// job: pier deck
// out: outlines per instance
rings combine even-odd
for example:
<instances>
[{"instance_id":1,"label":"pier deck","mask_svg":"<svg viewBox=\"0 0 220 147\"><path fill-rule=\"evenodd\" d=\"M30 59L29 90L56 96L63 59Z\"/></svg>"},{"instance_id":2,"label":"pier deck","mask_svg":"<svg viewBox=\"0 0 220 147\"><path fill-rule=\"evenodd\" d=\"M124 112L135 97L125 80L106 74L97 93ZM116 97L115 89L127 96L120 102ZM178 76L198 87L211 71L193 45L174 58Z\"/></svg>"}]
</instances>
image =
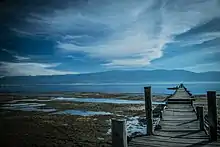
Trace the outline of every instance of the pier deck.
<instances>
[{"instance_id":1,"label":"pier deck","mask_svg":"<svg viewBox=\"0 0 220 147\"><path fill-rule=\"evenodd\" d=\"M191 102L189 102L193 99L191 97L184 88L180 87L182 88L177 89L174 95L168 99L168 104L165 110L164 111L162 120L160 122L161 129L157 130L155 130L153 135L134 138L129 142L128 146L131 147L142 147L146 146L155 147L164 147L168 146L177 147L192 147L196 146L209 147L220 147L220 143L218 142L210 142L209 140L209 136L202 130L200 130L199 121L197 118L196 113L193 107Z\"/></svg>"}]
</instances>

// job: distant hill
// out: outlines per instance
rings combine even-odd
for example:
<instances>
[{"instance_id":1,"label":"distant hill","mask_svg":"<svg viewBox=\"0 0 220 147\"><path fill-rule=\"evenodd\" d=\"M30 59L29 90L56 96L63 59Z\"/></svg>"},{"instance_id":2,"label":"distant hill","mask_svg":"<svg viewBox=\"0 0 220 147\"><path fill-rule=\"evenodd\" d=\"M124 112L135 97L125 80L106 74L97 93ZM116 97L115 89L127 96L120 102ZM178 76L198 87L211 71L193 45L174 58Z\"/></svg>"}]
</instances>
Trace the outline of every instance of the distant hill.
<instances>
[{"instance_id":1,"label":"distant hill","mask_svg":"<svg viewBox=\"0 0 220 147\"><path fill-rule=\"evenodd\" d=\"M101 72L93 73L82 74L72 75L63 75L41 76L26 76L6 77L0 78L0 84L54 84L58 84L63 83L61 84L80 83L122 83L143 82L174 82L195 81L220 81L220 72L210 72L196 73L188 71L182 70L150 70L152 71L146 70L114 70L112 71Z\"/></svg>"}]
</instances>

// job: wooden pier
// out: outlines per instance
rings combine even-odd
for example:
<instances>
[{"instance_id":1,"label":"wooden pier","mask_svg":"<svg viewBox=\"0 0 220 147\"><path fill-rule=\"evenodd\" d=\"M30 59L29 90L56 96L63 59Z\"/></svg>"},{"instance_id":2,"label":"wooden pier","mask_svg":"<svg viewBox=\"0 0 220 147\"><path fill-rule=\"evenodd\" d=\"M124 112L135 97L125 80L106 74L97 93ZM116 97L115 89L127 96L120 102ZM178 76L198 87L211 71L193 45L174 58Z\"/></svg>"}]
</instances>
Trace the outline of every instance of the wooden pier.
<instances>
[{"instance_id":1,"label":"wooden pier","mask_svg":"<svg viewBox=\"0 0 220 147\"><path fill-rule=\"evenodd\" d=\"M152 118L152 114L148 114L151 112L150 105L146 106L146 118L148 123L149 121L147 132L150 132L146 136L138 137L134 138L127 143L119 145L122 147L142 147L146 146L153 147L164 147L168 146L177 147L192 147L196 146L209 147L220 147L220 142L217 141L217 125L216 106L211 106L211 104L216 105L216 103L212 101L216 100L215 92L207 92L208 99L209 103L209 122L208 127L209 127L208 131L205 131L205 128L203 112L203 107L194 108L193 102L194 100L188 90L181 84L176 90L172 96L166 99L167 103L166 107L161 114L162 114L161 120L159 124L160 128L156 130L151 126ZM145 99L151 99L151 91L148 96L145 90ZM124 135L120 137L126 139ZM112 146L117 147L117 145ZM151 102L151 100L148 101Z\"/></svg>"}]
</instances>

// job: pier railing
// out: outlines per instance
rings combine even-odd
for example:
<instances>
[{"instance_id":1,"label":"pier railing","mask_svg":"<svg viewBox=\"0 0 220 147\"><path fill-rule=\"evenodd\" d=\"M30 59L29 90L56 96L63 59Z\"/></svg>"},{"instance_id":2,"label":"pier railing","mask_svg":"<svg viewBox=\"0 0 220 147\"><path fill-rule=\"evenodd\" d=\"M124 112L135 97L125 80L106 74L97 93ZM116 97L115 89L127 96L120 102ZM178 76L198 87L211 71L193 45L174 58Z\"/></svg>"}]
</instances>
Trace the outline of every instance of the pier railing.
<instances>
[{"instance_id":1,"label":"pier railing","mask_svg":"<svg viewBox=\"0 0 220 147\"><path fill-rule=\"evenodd\" d=\"M207 91L208 110L208 114L204 115L203 114L204 112L203 107L199 106L198 105L195 109L194 104L193 106L197 116L197 118L200 122L201 127L200 128L200 129L205 131L207 135L209 135L211 141L215 141L217 140L217 136L220 136L220 125L218 125L217 117L217 113L216 96L216 92L214 91Z\"/></svg>"}]
</instances>

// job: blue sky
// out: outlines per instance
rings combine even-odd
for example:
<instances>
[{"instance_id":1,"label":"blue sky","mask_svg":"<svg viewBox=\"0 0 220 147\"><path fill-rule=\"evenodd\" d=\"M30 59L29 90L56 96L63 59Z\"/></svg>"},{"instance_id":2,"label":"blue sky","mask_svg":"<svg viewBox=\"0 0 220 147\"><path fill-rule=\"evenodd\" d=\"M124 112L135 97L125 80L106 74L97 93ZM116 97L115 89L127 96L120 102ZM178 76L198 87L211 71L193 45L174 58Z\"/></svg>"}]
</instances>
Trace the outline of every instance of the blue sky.
<instances>
[{"instance_id":1,"label":"blue sky","mask_svg":"<svg viewBox=\"0 0 220 147\"><path fill-rule=\"evenodd\" d=\"M54 75L83 73L127 69L135 70L170 69L182 69L195 72L220 71L220 0L157 0L73 0L37 0L33 1L27 0L7 0L0 3L0 16L1 20L0 27L0 76L41 75Z\"/></svg>"}]
</instances>

